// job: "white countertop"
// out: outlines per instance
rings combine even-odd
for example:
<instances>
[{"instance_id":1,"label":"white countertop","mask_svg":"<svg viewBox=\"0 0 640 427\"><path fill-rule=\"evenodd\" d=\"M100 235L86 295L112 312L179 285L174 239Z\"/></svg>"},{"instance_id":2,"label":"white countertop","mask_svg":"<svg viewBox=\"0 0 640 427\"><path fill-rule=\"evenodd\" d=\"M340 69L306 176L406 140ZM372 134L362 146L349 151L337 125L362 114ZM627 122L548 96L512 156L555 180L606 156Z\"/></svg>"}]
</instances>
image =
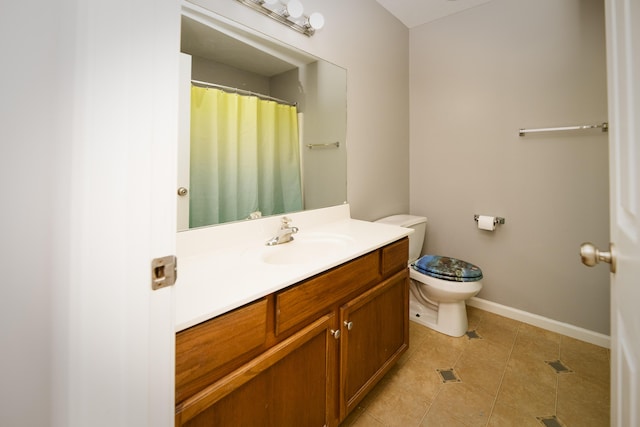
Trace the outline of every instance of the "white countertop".
<instances>
[{"instance_id":1,"label":"white countertop","mask_svg":"<svg viewBox=\"0 0 640 427\"><path fill-rule=\"evenodd\" d=\"M178 266L178 278L175 289L176 305L176 332L190 327L365 254L411 234L413 229L352 219L347 204L330 208L287 214L299 231L294 237L294 241L271 247L265 246L265 242L276 233L282 216L209 227L178 233L177 242ZM293 264L271 264L263 260L264 254L288 245L299 245L301 249L306 236L331 235L345 237L346 245L319 257Z\"/></svg>"}]
</instances>

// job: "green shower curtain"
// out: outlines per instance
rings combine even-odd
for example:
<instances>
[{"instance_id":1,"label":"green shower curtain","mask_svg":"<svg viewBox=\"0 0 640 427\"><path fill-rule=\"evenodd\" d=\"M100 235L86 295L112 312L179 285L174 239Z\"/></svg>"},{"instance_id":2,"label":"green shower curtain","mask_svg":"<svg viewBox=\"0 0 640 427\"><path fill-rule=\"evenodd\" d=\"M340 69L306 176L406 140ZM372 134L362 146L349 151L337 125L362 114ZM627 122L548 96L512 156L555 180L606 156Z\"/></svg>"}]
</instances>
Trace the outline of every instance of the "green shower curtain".
<instances>
[{"instance_id":1,"label":"green shower curtain","mask_svg":"<svg viewBox=\"0 0 640 427\"><path fill-rule=\"evenodd\" d=\"M190 206L190 227L195 227L245 219L253 212L260 210L264 216L302 210L302 202L298 129L296 107L215 89L192 86L191 93Z\"/></svg>"}]
</instances>

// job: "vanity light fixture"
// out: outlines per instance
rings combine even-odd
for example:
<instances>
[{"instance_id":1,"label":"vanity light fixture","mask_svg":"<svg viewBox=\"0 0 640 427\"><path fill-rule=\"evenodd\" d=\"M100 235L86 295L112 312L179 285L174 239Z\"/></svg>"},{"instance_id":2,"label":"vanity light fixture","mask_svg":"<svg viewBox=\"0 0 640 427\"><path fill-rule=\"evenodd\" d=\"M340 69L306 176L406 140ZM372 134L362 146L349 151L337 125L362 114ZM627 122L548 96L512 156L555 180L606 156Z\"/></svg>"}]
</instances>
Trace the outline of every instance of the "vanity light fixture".
<instances>
[{"instance_id":1,"label":"vanity light fixture","mask_svg":"<svg viewBox=\"0 0 640 427\"><path fill-rule=\"evenodd\" d=\"M304 15L304 8L300 0L236 0L241 3L307 36L313 35L315 31L321 29L324 25L324 18L322 14L315 12L309 15Z\"/></svg>"}]
</instances>

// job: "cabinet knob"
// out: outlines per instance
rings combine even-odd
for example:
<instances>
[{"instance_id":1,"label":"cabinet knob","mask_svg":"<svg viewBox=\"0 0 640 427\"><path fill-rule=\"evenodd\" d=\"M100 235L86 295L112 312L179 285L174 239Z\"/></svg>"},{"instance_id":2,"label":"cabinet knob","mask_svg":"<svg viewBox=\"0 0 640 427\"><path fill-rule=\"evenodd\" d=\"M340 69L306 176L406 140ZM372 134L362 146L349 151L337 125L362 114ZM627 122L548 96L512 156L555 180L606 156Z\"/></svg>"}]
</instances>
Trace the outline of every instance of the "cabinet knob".
<instances>
[{"instance_id":1,"label":"cabinet knob","mask_svg":"<svg viewBox=\"0 0 640 427\"><path fill-rule=\"evenodd\" d=\"M353 322L351 321L346 321L345 319L344 324L346 326L347 330L351 330L353 326Z\"/></svg>"},{"instance_id":2,"label":"cabinet knob","mask_svg":"<svg viewBox=\"0 0 640 427\"><path fill-rule=\"evenodd\" d=\"M340 330L331 330L330 332L332 336L336 339L339 339L341 335L341 334Z\"/></svg>"}]
</instances>

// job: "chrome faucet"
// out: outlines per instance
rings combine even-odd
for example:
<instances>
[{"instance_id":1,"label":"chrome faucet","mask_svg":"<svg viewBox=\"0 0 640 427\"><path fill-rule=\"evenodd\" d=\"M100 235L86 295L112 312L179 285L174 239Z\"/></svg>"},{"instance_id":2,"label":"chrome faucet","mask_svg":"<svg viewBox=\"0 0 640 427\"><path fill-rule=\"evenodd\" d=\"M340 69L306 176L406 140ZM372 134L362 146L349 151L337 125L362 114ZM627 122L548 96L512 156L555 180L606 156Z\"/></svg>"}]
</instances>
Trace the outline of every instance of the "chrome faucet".
<instances>
[{"instance_id":1,"label":"chrome faucet","mask_svg":"<svg viewBox=\"0 0 640 427\"><path fill-rule=\"evenodd\" d=\"M267 241L265 245L271 246L289 242L293 240L293 234L298 233L298 228L289 226L291 219L283 217L281 221L281 224L279 229L277 235Z\"/></svg>"}]
</instances>

